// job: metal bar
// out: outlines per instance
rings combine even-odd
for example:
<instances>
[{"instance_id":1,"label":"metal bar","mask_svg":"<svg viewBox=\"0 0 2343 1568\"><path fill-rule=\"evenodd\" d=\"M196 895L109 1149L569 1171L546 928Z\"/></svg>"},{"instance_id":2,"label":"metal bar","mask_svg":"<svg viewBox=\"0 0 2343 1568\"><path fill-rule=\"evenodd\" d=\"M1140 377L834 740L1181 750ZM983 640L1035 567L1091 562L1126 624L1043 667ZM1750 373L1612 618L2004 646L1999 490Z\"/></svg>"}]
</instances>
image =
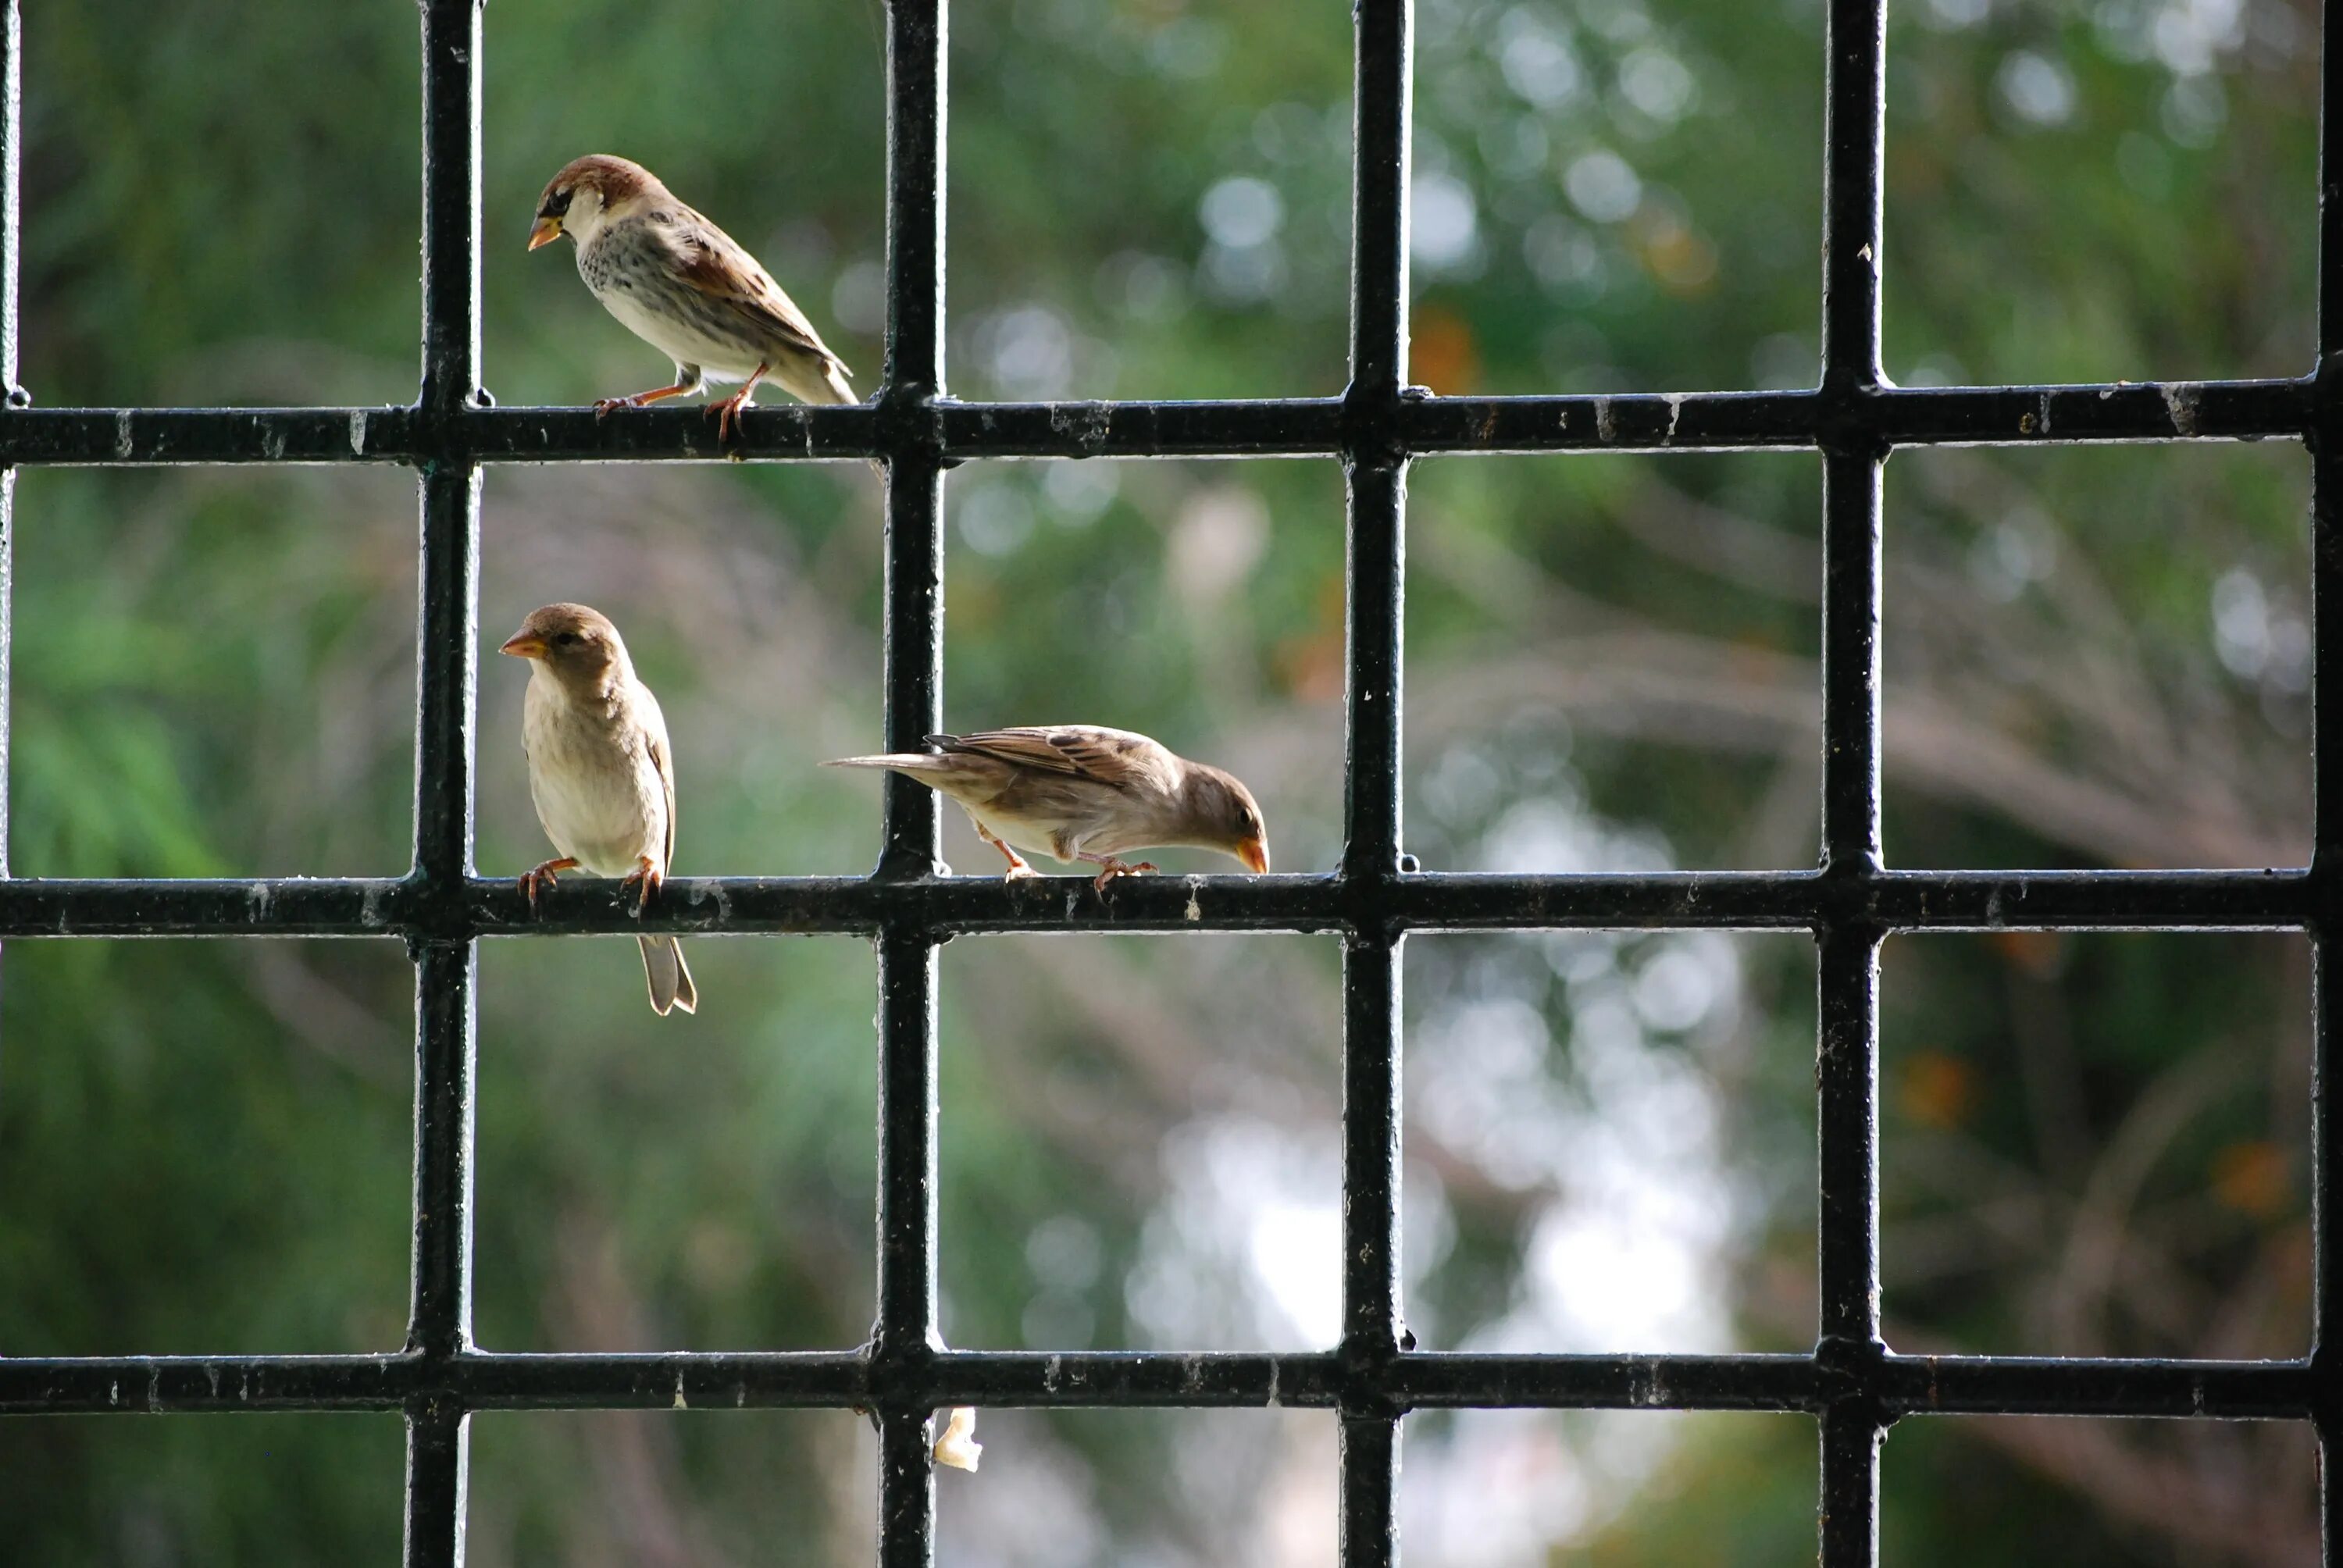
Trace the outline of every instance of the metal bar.
<instances>
[{"instance_id":1,"label":"metal bar","mask_svg":"<svg viewBox=\"0 0 2343 1568\"><path fill-rule=\"evenodd\" d=\"M424 1398L410 1409L407 1419L403 1562L410 1566L431 1563L436 1568L459 1568L463 1562L468 1481L468 1413L458 1402Z\"/></svg>"},{"instance_id":2,"label":"metal bar","mask_svg":"<svg viewBox=\"0 0 2343 1568\"><path fill-rule=\"evenodd\" d=\"M1827 33L1825 206L1823 359L1825 388L1839 395L1880 382L1881 267L1885 99L1885 0L1831 0Z\"/></svg>"},{"instance_id":3,"label":"metal bar","mask_svg":"<svg viewBox=\"0 0 2343 1568\"><path fill-rule=\"evenodd\" d=\"M480 0L423 0L422 27L422 358L417 433L421 440L417 728L413 886L420 902L459 910L472 868L479 469L452 450L451 426L480 397ZM471 1332L476 945L466 931L452 938L409 941L417 975L412 1290L408 1347L427 1367L468 1349ZM460 1399L435 1391L409 1404L405 1561L408 1568L458 1568L463 1561L468 1415Z\"/></svg>"},{"instance_id":4,"label":"metal bar","mask_svg":"<svg viewBox=\"0 0 2343 1568\"><path fill-rule=\"evenodd\" d=\"M943 555L941 477L933 403L944 391L944 206L949 27L946 0L888 0L888 334L885 385L878 400L873 432L887 477L883 738L889 749L913 749L941 724ZM872 1407L880 1435L878 1557L882 1568L926 1568L933 1562L935 1493L927 1425L938 1334L936 936L900 916L881 924L876 940L879 985L878 1315L871 1343ZM934 876L940 802L933 793L890 774L885 789L880 878L892 882Z\"/></svg>"},{"instance_id":5,"label":"metal bar","mask_svg":"<svg viewBox=\"0 0 2343 1568\"><path fill-rule=\"evenodd\" d=\"M1347 677L1344 846L1342 883L1347 890L1383 887L1397 877L1401 863L1403 611L1406 456L1398 427L1409 348L1409 201L1413 0L1359 0L1355 6L1350 379L1341 410L1346 487ZM1386 924L1356 924L1345 947L1342 1129L1343 1365L1340 1457L1340 1561L1348 1568L1384 1568L1397 1561L1397 1487L1402 1412L1389 1395L1390 1370L1403 1342L1400 1294L1401 1112L1399 930Z\"/></svg>"},{"instance_id":6,"label":"metal bar","mask_svg":"<svg viewBox=\"0 0 2343 1568\"><path fill-rule=\"evenodd\" d=\"M1822 841L1825 867L1837 876L1873 870L1882 864L1879 654L1878 637L1881 584L1881 460L1872 453L1830 453L1824 460L1823 746Z\"/></svg>"},{"instance_id":7,"label":"metal bar","mask_svg":"<svg viewBox=\"0 0 2343 1568\"><path fill-rule=\"evenodd\" d=\"M427 1357L447 1357L470 1345L473 1203L476 943L430 941L417 944L417 1065L415 1101L416 1120L411 1301L408 1347Z\"/></svg>"},{"instance_id":8,"label":"metal bar","mask_svg":"<svg viewBox=\"0 0 2343 1568\"><path fill-rule=\"evenodd\" d=\"M1099 897L1082 877L1048 877L1012 883L982 875L893 880L828 877L674 879L664 885L661 901L638 920L611 884L584 878L547 890L534 913L509 879L470 878L455 907L412 880L303 878L155 881L26 879L0 883L0 938L188 936L349 937L623 934L644 930L709 934L870 934L909 921L940 936L979 932L1270 930L1323 932L1381 925L1415 932L1567 929L1810 930L1825 920L1863 920L1884 930L2301 930L2315 923L2320 886L2303 871L1888 871L1848 880L1802 873L1699 872L1634 875L1410 873L1381 886L1315 875L1175 877L1122 879Z\"/></svg>"},{"instance_id":9,"label":"metal bar","mask_svg":"<svg viewBox=\"0 0 2343 1568\"><path fill-rule=\"evenodd\" d=\"M453 1394L466 1409L868 1408L874 1398L874 1367L868 1352L498 1352L468 1350L443 1359L409 1352L381 1355L0 1358L0 1415L400 1410L436 1392ZM1999 1413L2225 1419L2305 1419L2312 1413L2321 1378L2309 1362L2205 1362L2138 1359L1887 1355L1877 1365L1883 1412L1898 1415ZM1404 1408L1541 1408L1821 1412L1838 1385L1811 1354L1589 1355L1401 1352L1387 1368L1390 1395ZM938 1402L1025 1407L1217 1408L1335 1408L1351 1377L1341 1353L944 1352L929 1362L927 1392Z\"/></svg>"},{"instance_id":10,"label":"metal bar","mask_svg":"<svg viewBox=\"0 0 2343 1568\"><path fill-rule=\"evenodd\" d=\"M2320 1397L2317 1403L2322 1560L2332 1563L2343 1555L2343 1490L2333 1472L2343 1457L2343 1343L2336 1339L2337 1313L2343 1309L2343 1251L2334 1233L2335 1203L2343 1192L2343 1144L2337 1121L2338 1076L2343 1067L2343 926L2334 893L2343 877L2343 53L2334 29L2343 23L2343 0L2329 0L2322 8L2319 158L2318 339L2310 429L2313 658L2313 882L2318 890L2313 935L2314 977L2310 1099L2312 1280L2312 1364L2318 1370Z\"/></svg>"},{"instance_id":11,"label":"metal bar","mask_svg":"<svg viewBox=\"0 0 2343 1568\"><path fill-rule=\"evenodd\" d=\"M422 149L423 351L420 416L427 430L480 400L480 209L481 0L423 0L423 126ZM417 457L427 460L449 455L427 434Z\"/></svg>"},{"instance_id":12,"label":"metal bar","mask_svg":"<svg viewBox=\"0 0 2343 1568\"><path fill-rule=\"evenodd\" d=\"M19 378L20 297L21 294L22 29L19 0L0 0L0 414L25 409L30 399Z\"/></svg>"},{"instance_id":13,"label":"metal bar","mask_svg":"<svg viewBox=\"0 0 2343 1568\"><path fill-rule=\"evenodd\" d=\"M873 1334L874 1355L884 1364L920 1372L940 1344L936 1329L938 1292L935 1129L938 1111L934 1037L937 949L923 933L883 935L877 943L880 994L879 1186L878 1317Z\"/></svg>"},{"instance_id":14,"label":"metal bar","mask_svg":"<svg viewBox=\"0 0 2343 1568\"><path fill-rule=\"evenodd\" d=\"M1878 1347L1880 1328L1877 1181L1877 942L1869 930L1842 927L1830 930L1821 940L1818 970L1820 1020L1818 1060L1820 1354L1836 1354L1858 1368Z\"/></svg>"},{"instance_id":15,"label":"metal bar","mask_svg":"<svg viewBox=\"0 0 2343 1568\"><path fill-rule=\"evenodd\" d=\"M2343 1486L2335 1478L2335 1466L2343 1457L2343 1346L2335 1336L2337 1312L2343 1308L2343 1250L2334 1234L2335 1206L2343 1191L2343 1131L2337 1123L2338 1073L2343 1071L2343 919L2334 893L2343 874L2343 65L2335 29L2343 23L2343 5L2331 0L2322 7L2320 95L2318 357L2313 379L2311 540L2312 544L2314 814L2313 881L2320 890L2314 930L2314 1033L2310 1093L2313 1365L2317 1370L2322 1560L2332 1563L2343 1556Z\"/></svg>"},{"instance_id":16,"label":"metal bar","mask_svg":"<svg viewBox=\"0 0 2343 1568\"><path fill-rule=\"evenodd\" d=\"M1840 419L1824 441L1824 550L1822 852L1825 879L1860 882L1882 866L1878 617L1881 571L1881 474L1887 444L1861 427L1865 393L1881 383L1881 268L1885 88L1885 0L1831 0L1827 26L1822 400ZM1844 910L1819 922L1817 1060L1820 1319L1816 1357L1830 1390L1820 1429L1820 1559L1825 1568L1865 1568L1877 1561L1878 1449L1885 1427L1876 1393L1880 1363L1877 1175L1877 928Z\"/></svg>"},{"instance_id":17,"label":"metal bar","mask_svg":"<svg viewBox=\"0 0 2343 1568\"><path fill-rule=\"evenodd\" d=\"M1879 1453L1884 1431L1869 1410L1859 1402L1827 1406L1820 1422L1821 1497L1820 1508L1821 1563L1825 1565L1876 1562L1878 1548Z\"/></svg>"},{"instance_id":18,"label":"metal bar","mask_svg":"<svg viewBox=\"0 0 2343 1568\"><path fill-rule=\"evenodd\" d=\"M0 0L0 412L21 407L30 400L19 379L19 339L21 284L22 29L19 0ZM0 466L0 879L7 878L9 867L9 764L13 727L12 685L14 611L13 591L15 467Z\"/></svg>"},{"instance_id":19,"label":"metal bar","mask_svg":"<svg viewBox=\"0 0 2343 1568\"><path fill-rule=\"evenodd\" d=\"M1855 438L1885 447L1946 445L2043 446L2303 438L2315 419L2312 377L2258 380L1936 388L1859 387L1848 394L1800 391L1616 395L1605 397L1408 397L1393 416L1397 443L1411 454L1811 449L1830 440ZM745 410L737 446L719 451L707 420L692 408L651 407L599 419L587 407L454 407L438 416L436 429L415 407L206 408L0 408L0 464L79 466L364 462L416 464L445 457L488 463L721 461L737 451L758 462L885 457L900 428L882 407L811 407L779 406ZM963 403L939 397L916 437L947 462L1001 457L1339 457L1346 450L1343 398L1031 403Z\"/></svg>"}]
</instances>

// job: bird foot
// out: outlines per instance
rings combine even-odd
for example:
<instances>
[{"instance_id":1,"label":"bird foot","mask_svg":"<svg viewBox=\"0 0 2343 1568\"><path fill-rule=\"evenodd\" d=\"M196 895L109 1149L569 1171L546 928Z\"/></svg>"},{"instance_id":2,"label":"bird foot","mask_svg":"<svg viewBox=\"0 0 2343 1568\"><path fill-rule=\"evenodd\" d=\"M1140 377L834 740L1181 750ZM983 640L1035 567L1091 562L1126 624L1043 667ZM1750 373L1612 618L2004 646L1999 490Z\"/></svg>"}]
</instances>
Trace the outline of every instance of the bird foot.
<instances>
[{"instance_id":1,"label":"bird foot","mask_svg":"<svg viewBox=\"0 0 2343 1568\"><path fill-rule=\"evenodd\" d=\"M645 912L651 899L658 892L663 882L663 876L648 857L638 857L638 869L621 880L622 894L630 889L635 892L635 900L632 913L638 919Z\"/></svg>"},{"instance_id":2,"label":"bird foot","mask_svg":"<svg viewBox=\"0 0 2343 1568\"><path fill-rule=\"evenodd\" d=\"M1003 872L1004 881L1014 881L1038 879L1040 875L1030 864L1019 859L1012 862Z\"/></svg>"},{"instance_id":3,"label":"bird foot","mask_svg":"<svg viewBox=\"0 0 2343 1568\"><path fill-rule=\"evenodd\" d=\"M712 403L708 407L717 417L719 445L729 440L738 428L739 414L747 402L749 390L745 387L742 391Z\"/></svg>"},{"instance_id":4,"label":"bird foot","mask_svg":"<svg viewBox=\"0 0 2343 1568\"><path fill-rule=\"evenodd\" d=\"M672 385L619 397L596 399L593 406L597 419L600 419L616 408L639 408L655 402L688 394L697 389L700 382L696 380L679 380Z\"/></svg>"},{"instance_id":5,"label":"bird foot","mask_svg":"<svg viewBox=\"0 0 2343 1568\"><path fill-rule=\"evenodd\" d=\"M533 913L537 906L541 888L557 885L557 872L576 869L578 863L575 859L558 858L540 864L518 879L519 888L523 891Z\"/></svg>"},{"instance_id":6,"label":"bird foot","mask_svg":"<svg viewBox=\"0 0 2343 1568\"><path fill-rule=\"evenodd\" d=\"M1151 862L1126 863L1113 857L1107 857L1101 862L1104 868L1094 880L1094 890L1102 894L1110 882L1116 878L1156 871L1158 868Z\"/></svg>"}]
</instances>

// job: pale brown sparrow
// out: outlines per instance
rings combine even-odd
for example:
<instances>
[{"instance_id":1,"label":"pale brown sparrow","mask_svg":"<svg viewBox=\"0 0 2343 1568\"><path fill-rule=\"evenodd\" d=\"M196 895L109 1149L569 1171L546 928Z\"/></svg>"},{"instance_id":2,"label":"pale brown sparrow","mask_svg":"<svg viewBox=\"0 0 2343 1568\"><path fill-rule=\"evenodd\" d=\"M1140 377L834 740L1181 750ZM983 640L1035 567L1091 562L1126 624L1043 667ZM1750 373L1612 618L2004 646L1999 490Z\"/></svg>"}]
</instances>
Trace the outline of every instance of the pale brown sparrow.
<instances>
[{"instance_id":1,"label":"pale brown sparrow","mask_svg":"<svg viewBox=\"0 0 2343 1568\"><path fill-rule=\"evenodd\" d=\"M696 392L708 381L745 381L738 393L713 403L723 440L760 381L768 377L809 405L856 403L845 364L825 346L804 315L752 256L709 220L675 197L651 172L624 158L594 154L571 162L555 176L541 196L528 240L531 251L566 234L576 242L578 268L591 291L620 322L676 361L675 384L622 397L597 400L597 414Z\"/></svg>"},{"instance_id":2,"label":"pale brown sparrow","mask_svg":"<svg viewBox=\"0 0 2343 1568\"><path fill-rule=\"evenodd\" d=\"M1101 727L1071 725L925 737L933 751L840 759L824 765L892 769L933 788L961 804L979 835L1008 857L1010 879L1035 874L1016 849L1047 852L1061 861L1099 864L1098 889L1115 877L1156 869L1151 862L1125 863L1119 853L1151 847L1197 847L1232 854L1257 874L1270 869L1264 826L1255 799L1242 783L1219 768L1182 759L1144 735Z\"/></svg>"},{"instance_id":3,"label":"pale brown sparrow","mask_svg":"<svg viewBox=\"0 0 2343 1568\"><path fill-rule=\"evenodd\" d=\"M657 892L669 867L675 831L674 768L668 733L657 698L636 676L618 631L606 617L583 605L558 603L534 609L499 651L532 661L524 703L523 739L536 813L560 857L542 863L518 879L533 908L541 886L554 882L558 872L580 867L599 877L619 877L636 890L639 915ZM639 939L654 1011L696 1011L696 989L674 936L641 935Z\"/></svg>"}]
</instances>

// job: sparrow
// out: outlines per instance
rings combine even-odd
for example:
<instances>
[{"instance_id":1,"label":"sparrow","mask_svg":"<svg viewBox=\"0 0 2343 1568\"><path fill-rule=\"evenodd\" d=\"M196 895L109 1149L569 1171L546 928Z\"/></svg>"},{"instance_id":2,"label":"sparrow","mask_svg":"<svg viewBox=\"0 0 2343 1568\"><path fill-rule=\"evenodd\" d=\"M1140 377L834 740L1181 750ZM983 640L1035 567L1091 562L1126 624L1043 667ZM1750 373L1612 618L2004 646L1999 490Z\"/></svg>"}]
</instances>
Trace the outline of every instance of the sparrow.
<instances>
[{"instance_id":1,"label":"sparrow","mask_svg":"<svg viewBox=\"0 0 2343 1568\"><path fill-rule=\"evenodd\" d=\"M499 651L532 662L524 702L523 739L536 813L560 856L538 866L518 880L534 909L541 887L553 884L559 871L581 868L598 876L618 877L636 892L635 912L639 915L663 882L673 849L676 810L672 754L664 718L655 696L637 677L618 629L603 614L579 604L556 603L534 609ZM653 1010L696 1012L696 989L674 936L639 935Z\"/></svg>"},{"instance_id":2,"label":"sparrow","mask_svg":"<svg viewBox=\"0 0 2343 1568\"><path fill-rule=\"evenodd\" d=\"M930 751L837 759L824 765L892 769L938 790L961 804L980 837L1007 857L1009 879L1036 875L1016 850L1021 848L1102 867L1093 885L1101 891L1113 878L1157 869L1151 862L1126 863L1120 853L1148 847L1197 847L1232 855L1257 874L1270 869L1262 813L1247 787L1222 769L1182 759L1147 736L1103 727L1071 725L926 736Z\"/></svg>"},{"instance_id":3,"label":"sparrow","mask_svg":"<svg viewBox=\"0 0 2343 1568\"><path fill-rule=\"evenodd\" d=\"M709 219L677 199L655 176L631 160L589 154L556 173L541 196L528 244L531 251L566 234L576 242L578 269L591 291L623 325L677 362L674 384L594 404L598 415L699 391L707 381L745 381L739 391L713 404L722 441L759 383L768 377L809 405L856 403L845 364L825 346L805 316L753 256Z\"/></svg>"}]
</instances>

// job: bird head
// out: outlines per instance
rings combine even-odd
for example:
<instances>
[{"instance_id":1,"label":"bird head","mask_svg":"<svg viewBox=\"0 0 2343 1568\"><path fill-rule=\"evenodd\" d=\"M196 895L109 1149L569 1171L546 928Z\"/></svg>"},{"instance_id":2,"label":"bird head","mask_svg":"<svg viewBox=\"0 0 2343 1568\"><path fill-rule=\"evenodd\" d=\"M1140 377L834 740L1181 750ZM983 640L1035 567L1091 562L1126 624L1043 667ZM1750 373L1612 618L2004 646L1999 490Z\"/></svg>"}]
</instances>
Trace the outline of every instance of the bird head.
<instances>
[{"instance_id":1,"label":"bird head","mask_svg":"<svg viewBox=\"0 0 2343 1568\"><path fill-rule=\"evenodd\" d=\"M1195 837L1190 842L1232 855L1255 874L1266 873L1271 867L1262 811L1245 784L1220 768L1191 762L1184 789L1186 812Z\"/></svg>"},{"instance_id":2,"label":"bird head","mask_svg":"<svg viewBox=\"0 0 2343 1568\"><path fill-rule=\"evenodd\" d=\"M518 631L500 646L499 652L538 663L566 686L589 689L606 682L614 672L628 668L628 656L617 628L608 618L588 607L569 603L557 603L538 608L528 616Z\"/></svg>"},{"instance_id":3,"label":"bird head","mask_svg":"<svg viewBox=\"0 0 2343 1568\"><path fill-rule=\"evenodd\" d=\"M542 193L529 236L528 247L531 251L567 234L582 245L591 240L605 221L661 187L657 178L639 164L609 155L589 155L569 163L554 176Z\"/></svg>"}]
</instances>

